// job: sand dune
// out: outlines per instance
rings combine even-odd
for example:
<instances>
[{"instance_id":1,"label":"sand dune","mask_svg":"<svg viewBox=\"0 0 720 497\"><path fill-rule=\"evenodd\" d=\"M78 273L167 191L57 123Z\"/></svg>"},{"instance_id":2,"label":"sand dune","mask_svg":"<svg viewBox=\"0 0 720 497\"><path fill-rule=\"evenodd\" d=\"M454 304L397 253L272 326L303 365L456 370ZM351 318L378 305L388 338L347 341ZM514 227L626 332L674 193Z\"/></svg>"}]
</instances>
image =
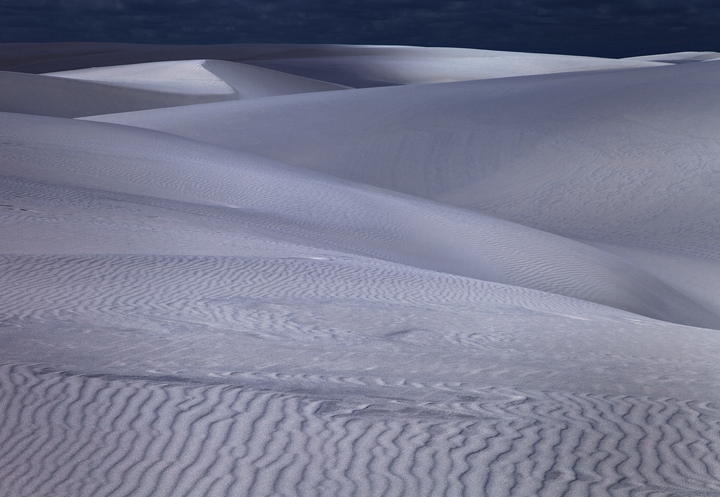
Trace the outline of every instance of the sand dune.
<instances>
[{"instance_id":1,"label":"sand dune","mask_svg":"<svg viewBox=\"0 0 720 497\"><path fill-rule=\"evenodd\" d=\"M555 73L639 68L659 66L660 62L561 56L546 54L530 54L482 50L405 47L387 47L382 52L358 53L351 56L334 54L285 58L256 59L251 62L261 66L303 76L337 83L358 88L404 84L421 84L490 79Z\"/></svg>"},{"instance_id":2,"label":"sand dune","mask_svg":"<svg viewBox=\"0 0 720 497\"><path fill-rule=\"evenodd\" d=\"M67 54L46 54L49 60L14 65L10 69L22 72L43 73L101 67L176 60L203 59L214 59L252 64L327 82L354 87L383 86L397 84L412 84L470 80L564 72L624 69L660 66L665 62L624 59L616 59L449 48L382 46L328 45L255 44L208 46L123 46L118 44L104 47L99 44L97 53L81 54L77 47L66 47ZM32 47L25 47L26 51L32 52Z\"/></svg>"},{"instance_id":3,"label":"sand dune","mask_svg":"<svg viewBox=\"0 0 720 497\"><path fill-rule=\"evenodd\" d=\"M623 59L623 60L664 62L669 63L679 64L691 62L696 62L715 59L720 57L720 53L708 51L702 52L694 52L681 52L631 57Z\"/></svg>"},{"instance_id":4,"label":"sand dune","mask_svg":"<svg viewBox=\"0 0 720 497\"><path fill-rule=\"evenodd\" d=\"M463 83L294 96L289 99L240 102L97 117L91 119L159 130L226 147L235 148L342 177L497 215L558 233L585 238L601 237L624 238L635 236L638 224L646 224L658 209L658 201L675 213L658 220L658 230L647 235L650 244L670 222L710 224L704 214L717 215L716 195L700 186L713 181L713 163L718 151L715 137L720 101L715 90L720 70L715 64L694 64L614 73L544 76ZM692 189L693 196L670 196L663 191L675 186L679 191ZM375 145L370 148L363 145L369 139Z\"/></svg>"},{"instance_id":5,"label":"sand dune","mask_svg":"<svg viewBox=\"0 0 720 497\"><path fill-rule=\"evenodd\" d=\"M342 86L242 64L221 61L191 60L187 61L172 61L85 69L36 75L13 72L0 72L0 111L57 117L75 117L213 102L321 91L344 89Z\"/></svg>"},{"instance_id":6,"label":"sand dune","mask_svg":"<svg viewBox=\"0 0 720 497\"><path fill-rule=\"evenodd\" d=\"M716 410L699 404L628 397L559 395L498 389L478 391L458 402L404 402L397 404L340 398L335 400L280 391L268 391L231 383L104 376L63 375L34 368L5 366L0 371L2 387L14 393L14 402L3 414L4 457L0 458L0 488L8 494L29 495L216 495L464 495L468 489L481 495L617 495L626 494L713 495L719 488L715 473L720 462L707 448L720 442L716 431L708 429ZM53 419L72 419L62 430L32 430L22 421L29 416L38 424L50 426ZM420 387L437 396L452 395L446 391ZM27 457L39 470L21 464ZM584 425L576 425L579 416L588 420ZM703 458L687 460L693 452ZM47 404L37 400L55 398Z\"/></svg>"},{"instance_id":7,"label":"sand dune","mask_svg":"<svg viewBox=\"0 0 720 497\"><path fill-rule=\"evenodd\" d=\"M720 104L716 91L720 67L711 63L683 65L609 73L571 74L397 88L382 88L352 92L298 96L282 99L201 106L94 117L90 119L160 130L222 146L239 149L352 180L391 189L488 214L574 239L661 250L710 259L716 258L720 207L715 191L718 148L716 133Z\"/></svg>"},{"instance_id":8,"label":"sand dune","mask_svg":"<svg viewBox=\"0 0 720 497\"><path fill-rule=\"evenodd\" d=\"M203 60L191 60L187 61L168 61L151 63L83 69L79 70L47 73L44 75L75 80L89 81L127 88L134 88L164 92L194 95L224 95L233 94L233 88L221 79L205 68Z\"/></svg>"},{"instance_id":9,"label":"sand dune","mask_svg":"<svg viewBox=\"0 0 720 497\"><path fill-rule=\"evenodd\" d=\"M231 372L277 371L268 364L282 364L281 372L359 377L367 375L424 382L460 382L468 388L483 385L603 394L716 400L715 353L720 339L715 331L663 323L612 308L542 292L419 269L365 257L297 250L288 257L273 254L234 256L82 255L2 256L3 287L13 289L2 292L4 337L3 361L28 364L40 357L57 368L92 371L103 370L120 374L172 374L204 377Z\"/></svg>"},{"instance_id":10,"label":"sand dune","mask_svg":"<svg viewBox=\"0 0 720 497\"><path fill-rule=\"evenodd\" d=\"M17 144L5 146L4 169L8 175L32 180L209 205L221 206L263 217L266 226L293 236L301 243L354 252L425 268L579 298L660 319L699 326L719 327L720 318L659 280L616 257L580 243L492 217L313 174L259 158L202 145L170 135L95 123L73 122L9 115L3 121L3 136Z\"/></svg>"},{"instance_id":11,"label":"sand dune","mask_svg":"<svg viewBox=\"0 0 720 497\"><path fill-rule=\"evenodd\" d=\"M235 93L237 98L251 98L289 94L344 89L342 86L242 64L213 60L184 60L115 66L46 73L49 76L102 83L114 86L151 90L166 93L173 93L193 95L230 95Z\"/></svg>"},{"instance_id":12,"label":"sand dune","mask_svg":"<svg viewBox=\"0 0 720 497\"><path fill-rule=\"evenodd\" d=\"M122 112L154 108L212 102L237 98L230 87L228 92L210 92L205 94L181 93L170 91L155 91L151 89L126 87L65 78L9 72L0 72L0 111L36 115L59 117L79 117L108 112Z\"/></svg>"},{"instance_id":13,"label":"sand dune","mask_svg":"<svg viewBox=\"0 0 720 497\"><path fill-rule=\"evenodd\" d=\"M241 98L251 98L328 91L347 89L347 87L323 81L311 79L248 65L215 60L208 60L203 64L205 68L234 88Z\"/></svg>"},{"instance_id":14,"label":"sand dune","mask_svg":"<svg viewBox=\"0 0 720 497\"><path fill-rule=\"evenodd\" d=\"M442 496L720 496L720 252L718 248L718 67L712 53L698 52L613 60L458 49L321 45L139 46L110 44L0 45L0 66L24 72L0 72L0 273L0 494L16 496Z\"/></svg>"}]
</instances>

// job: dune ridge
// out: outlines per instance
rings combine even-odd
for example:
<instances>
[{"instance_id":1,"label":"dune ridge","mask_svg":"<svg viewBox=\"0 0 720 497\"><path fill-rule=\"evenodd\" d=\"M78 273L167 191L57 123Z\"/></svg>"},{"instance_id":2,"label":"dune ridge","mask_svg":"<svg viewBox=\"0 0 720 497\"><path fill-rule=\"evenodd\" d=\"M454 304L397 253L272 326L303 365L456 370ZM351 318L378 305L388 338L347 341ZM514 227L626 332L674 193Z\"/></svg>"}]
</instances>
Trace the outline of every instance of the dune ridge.
<instances>
[{"instance_id":1,"label":"dune ridge","mask_svg":"<svg viewBox=\"0 0 720 497\"><path fill-rule=\"evenodd\" d=\"M717 264L717 218L720 213L716 188L718 144L715 135L719 105L716 89L719 65L696 63L612 73L571 74L395 88L384 88L333 94L320 94L222 105L210 104L194 107L192 121L183 118L182 108L94 117L88 119L159 130L218 145L238 149L355 181L367 183L483 213L591 244L645 251L648 259L656 252L671 252L676 258L663 260L678 272L707 260L706 270L688 285L702 289L708 306L720 310L720 300L712 289L720 276ZM662 280L664 272L647 265L643 268ZM371 105L382 100L381 112Z\"/></svg>"},{"instance_id":2,"label":"dune ridge","mask_svg":"<svg viewBox=\"0 0 720 497\"><path fill-rule=\"evenodd\" d=\"M41 75L26 74L10 72L0 72L0 111L23 114L70 118L93 115L97 113L130 111L211 102L234 98L234 93L224 94L195 95L151 90L140 88L126 88L89 81L84 81Z\"/></svg>"},{"instance_id":3,"label":"dune ridge","mask_svg":"<svg viewBox=\"0 0 720 497\"><path fill-rule=\"evenodd\" d=\"M85 69L44 73L49 76L100 83L116 86L158 91L166 93L209 95L222 95L235 94L235 98L254 98L299 93L345 89L346 87L243 64L216 60L180 60Z\"/></svg>"},{"instance_id":4,"label":"dune ridge","mask_svg":"<svg viewBox=\"0 0 720 497\"><path fill-rule=\"evenodd\" d=\"M347 88L342 86L237 63L207 60L180 60L111 67L92 68L41 74L25 74L16 72L0 71L0 111L54 117L77 117L224 101L320 91L329 91Z\"/></svg>"},{"instance_id":5,"label":"dune ridge","mask_svg":"<svg viewBox=\"0 0 720 497\"><path fill-rule=\"evenodd\" d=\"M718 67L711 52L665 54L622 60L426 47L311 45L147 46L92 44L0 44L0 176L0 494L24 497L131 496L536 496L720 496L720 252L718 248Z\"/></svg>"},{"instance_id":6,"label":"dune ridge","mask_svg":"<svg viewBox=\"0 0 720 497\"><path fill-rule=\"evenodd\" d=\"M720 105L715 89L720 75L720 66L709 64L689 64L610 73L568 74L483 81L294 96L281 98L93 117L89 119L163 131L225 147L237 149L333 175L490 214L561 235L602 242L665 247L702 254L716 251L715 219L719 209L713 190L718 145L715 136ZM370 103L381 101L380 112Z\"/></svg>"},{"instance_id":7,"label":"dune ridge","mask_svg":"<svg viewBox=\"0 0 720 497\"><path fill-rule=\"evenodd\" d=\"M487 216L346 183L323 176L309 177L301 171L263 159L196 144L176 137L126 128L80 122L54 122L16 115L5 119L10 126L3 134L20 145L16 152L11 144L5 147L6 173L16 177L238 209L265 216L269 225L277 224L279 230L299 235L301 240L334 249L347 250L420 267L561 294L611 306L659 319L708 327L720 327L720 318L658 279L615 256L577 242ZM98 171L93 154L101 154L106 167ZM27 146L31 141L36 144L33 150Z\"/></svg>"},{"instance_id":8,"label":"dune ridge","mask_svg":"<svg viewBox=\"0 0 720 497\"><path fill-rule=\"evenodd\" d=\"M571 71L604 70L660 66L668 62L526 53L439 47L348 45L326 44L243 44L190 46L101 44L95 44L96 49L69 44L59 44L55 49L29 44L14 48L17 53L23 53L9 68L16 72L42 73L174 60L210 59L247 63L347 86L384 86L390 84L409 84L516 76ZM22 62L25 56L31 61ZM33 58L44 59L32 62Z\"/></svg>"}]
</instances>

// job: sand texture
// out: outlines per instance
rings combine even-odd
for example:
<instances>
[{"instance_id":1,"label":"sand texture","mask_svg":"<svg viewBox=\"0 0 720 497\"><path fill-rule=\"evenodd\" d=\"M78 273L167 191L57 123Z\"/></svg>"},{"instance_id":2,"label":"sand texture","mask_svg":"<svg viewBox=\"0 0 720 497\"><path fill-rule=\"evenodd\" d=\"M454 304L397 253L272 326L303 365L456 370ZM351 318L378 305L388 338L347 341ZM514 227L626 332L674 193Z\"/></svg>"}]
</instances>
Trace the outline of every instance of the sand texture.
<instances>
[{"instance_id":1,"label":"sand texture","mask_svg":"<svg viewBox=\"0 0 720 497\"><path fill-rule=\"evenodd\" d=\"M319 45L146 46L110 44L0 45L0 379L0 495L23 497L420 496L607 496L720 497L720 96L720 66L707 51L618 60L460 49Z\"/></svg>"}]
</instances>

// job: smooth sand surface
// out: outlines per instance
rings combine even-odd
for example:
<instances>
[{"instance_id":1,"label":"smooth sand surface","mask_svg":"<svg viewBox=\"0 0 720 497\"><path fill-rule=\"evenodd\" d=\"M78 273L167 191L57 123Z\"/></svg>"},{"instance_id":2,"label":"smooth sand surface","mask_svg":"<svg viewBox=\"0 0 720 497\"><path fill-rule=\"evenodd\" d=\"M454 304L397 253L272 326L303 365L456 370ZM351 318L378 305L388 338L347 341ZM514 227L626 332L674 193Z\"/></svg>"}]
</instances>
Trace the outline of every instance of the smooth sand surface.
<instances>
[{"instance_id":1,"label":"smooth sand surface","mask_svg":"<svg viewBox=\"0 0 720 497\"><path fill-rule=\"evenodd\" d=\"M716 192L720 99L716 90L720 80L720 66L710 62L616 72L569 74L395 88L381 88L352 92L308 95L251 102L239 102L94 117L90 119L159 130L226 147L239 149L329 174L473 210L574 239L664 251L695 258L716 259L720 202ZM706 292L715 309L720 308L718 293ZM720 278L720 272L707 272L708 280Z\"/></svg>"},{"instance_id":2,"label":"smooth sand surface","mask_svg":"<svg viewBox=\"0 0 720 497\"><path fill-rule=\"evenodd\" d=\"M47 76L110 84L116 86L194 95L216 94L220 95L233 94L233 88L224 81L205 68L203 60L189 60L185 61L168 61L120 66L115 66L46 73Z\"/></svg>"},{"instance_id":3,"label":"smooth sand surface","mask_svg":"<svg viewBox=\"0 0 720 497\"><path fill-rule=\"evenodd\" d=\"M402 47L297 46L149 47L92 44L0 47L0 52L51 70L73 70L62 77L4 72L0 82L13 91L14 112L0 113L0 494L12 496L561 496L720 496L720 251L718 240L717 64L687 63L503 78L508 64L486 64L496 79L422 85L441 74L478 74L478 65L464 64L458 55L481 60L483 51ZM389 59L408 79L391 87L353 89L336 84L347 67L377 68ZM510 55L529 67L578 67L576 57ZM303 58L309 75L327 58L335 60L328 82L299 76ZM294 64L292 74L237 62L242 58ZM150 60L184 51L216 53ZM452 53L441 65L420 60ZM187 98L231 100L188 105ZM152 111L148 95L167 100Z\"/></svg>"},{"instance_id":4,"label":"smooth sand surface","mask_svg":"<svg viewBox=\"0 0 720 497\"><path fill-rule=\"evenodd\" d=\"M234 91L198 93L172 91L172 85L169 91L100 83L96 82L40 75L9 72L0 72L0 111L45 116L73 118L108 112L124 112L235 99L237 96Z\"/></svg>"},{"instance_id":5,"label":"smooth sand surface","mask_svg":"<svg viewBox=\"0 0 720 497\"><path fill-rule=\"evenodd\" d=\"M660 62L579 57L461 49L435 49L411 47L388 47L385 51L377 53L346 55L321 55L310 57L271 58L253 61L257 65L312 78L321 79L359 88L403 84L419 84L463 81L570 72L624 69L660 66Z\"/></svg>"},{"instance_id":6,"label":"smooth sand surface","mask_svg":"<svg viewBox=\"0 0 720 497\"><path fill-rule=\"evenodd\" d=\"M15 72L44 73L102 67L178 60L211 59L252 64L327 82L354 87L365 87L455 81L565 72L622 69L663 66L666 62L510 52L470 49L399 46L256 44L190 46L99 44L91 44L83 50L76 46L57 46L56 50L26 44L16 50L30 59L32 55L42 60L35 62L9 58L5 65ZM4 67L2 59L8 51L0 53L0 67Z\"/></svg>"},{"instance_id":7,"label":"smooth sand surface","mask_svg":"<svg viewBox=\"0 0 720 497\"><path fill-rule=\"evenodd\" d=\"M690 51L686 52L680 52L642 56L631 57L620 60L633 61L639 61L662 62L678 64L692 62L696 62L715 59L719 57L720 53L709 51L701 52Z\"/></svg>"},{"instance_id":8,"label":"smooth sand surface","mask_svg":"<svg viewBox=\"0 0 720 497\"><path fill-rule=\"evenodd\" d=\"M232 62L205 60L181 60L84 69L43 74L28 74L0 70L0 111L57 117L77 117L223 101L312 92L338 90L346 87L271 70Z\"/></svg>"},{"instance_id":9,"label":"smooth sand surface","mask_svg":"<svg viewBox=\"0 0 720 497\"><path fill-rule=\"evenodd\" d=\"M551 292L607 305L661 319L700 326L720 327L720 318L687 299L667 285L619 259L581 243L496 218L419 199L352 184L292 168L265 159L206 146L164 134L94 123L43 119L14 115L4 118L4 135L17 145L6 145L5 172L15 177L160 198L253 211L256 216L267 216L266 225L280 224L299 235L302 242L348 250L429 269Z\"/></svg>"},{"instance_id":10,"label":"smooth sand surface","mask_svg":"<svg viewBox=\"0 0 720 497\"><path fill-rule=\"evenodd\" d=\"M230 95L235 94L240 98L253 98L288 94L345 89L345 87L321 81L309 79L280 72L237 63L214 60L179 60L94 68L46 73L49 76L107 84L114 86L151 90L166 93L173 93L193 95Z\"/></svg>"}]
</instances>

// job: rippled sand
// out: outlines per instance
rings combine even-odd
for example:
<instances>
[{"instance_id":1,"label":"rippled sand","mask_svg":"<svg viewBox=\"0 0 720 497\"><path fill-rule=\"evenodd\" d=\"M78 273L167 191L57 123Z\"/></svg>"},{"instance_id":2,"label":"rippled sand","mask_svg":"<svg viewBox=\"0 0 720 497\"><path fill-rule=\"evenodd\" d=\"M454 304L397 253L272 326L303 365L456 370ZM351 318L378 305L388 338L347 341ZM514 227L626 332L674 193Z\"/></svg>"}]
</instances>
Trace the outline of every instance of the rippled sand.
<instances>
[{"instance_id":1,"label":"rippled sand","mask_svg":"<svg viewBox=\"0 0 720 497\"><path fill-rule=\"evenodd\" d=\"M0 493L7 496L720 496L720 92L720 64L713 53L666 54L626 60L416 47L246 45L195 47L26 44L0 46L0 236Z\"/></svg>"}]
</instances>

